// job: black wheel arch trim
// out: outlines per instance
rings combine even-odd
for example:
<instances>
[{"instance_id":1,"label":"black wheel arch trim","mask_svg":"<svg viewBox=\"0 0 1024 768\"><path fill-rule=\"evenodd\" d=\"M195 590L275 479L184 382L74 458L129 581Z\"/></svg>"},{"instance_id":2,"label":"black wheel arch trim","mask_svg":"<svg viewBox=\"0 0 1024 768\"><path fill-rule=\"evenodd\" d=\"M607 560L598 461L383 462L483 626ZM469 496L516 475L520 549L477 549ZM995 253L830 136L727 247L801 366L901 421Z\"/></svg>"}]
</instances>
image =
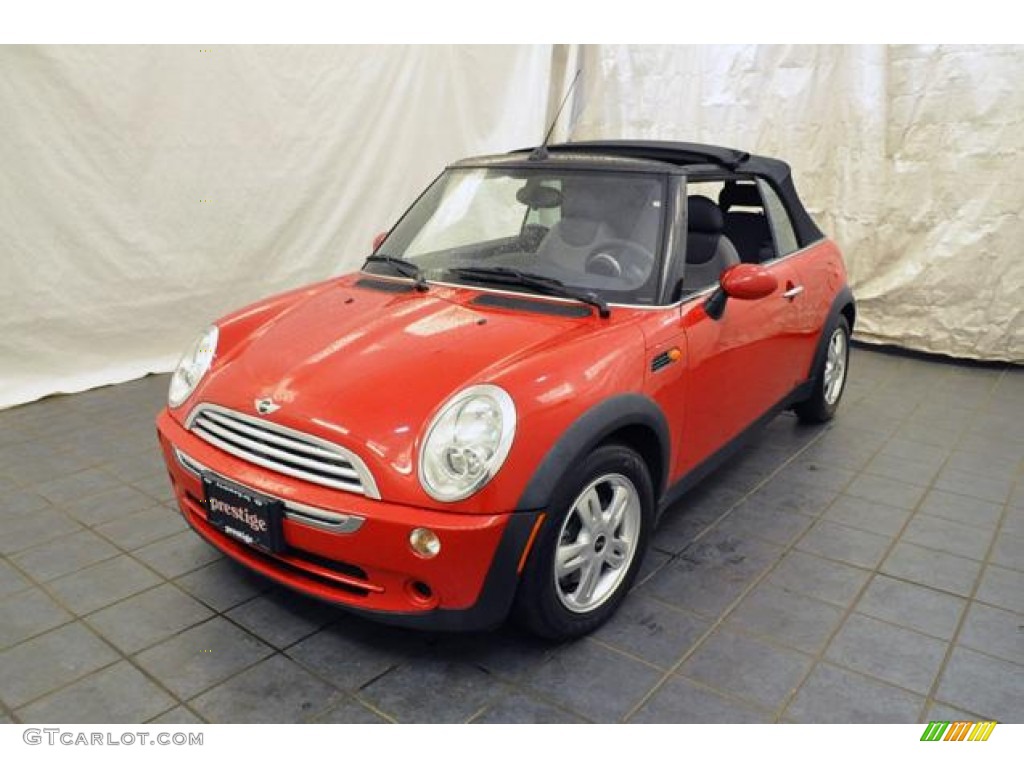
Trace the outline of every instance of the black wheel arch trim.
<instances>
[{"instance_id":1,"label":"black wheel arch trim","mask_svg":"<svg viewBox=\"0 0 1024 768\"><path fill-rule=\"evenodd\" d=\"M856 306L855 299L849 286L844 285L833 301L826 319L822 327L821 333L812 363L807 375L808 380L813 380L814 376L826 354L829 337L829 329L833 327L839 316L847 306L851 307L855 318ZM851 334L853 329L853 323L851 320L850 325Z\"/></svg>"},{"instance_id":2,"label":"black wheel arch trim","mask_svg":"<svg viewBox=\"0 0 1024 768\"><path fill-rule=\"evenodd\" d=\"M671 455L670 432L667 419L660 408L652 399L636 392L611 397L590 408L576 419L549 450L540 463L520 498L517 510L540 510L547 506L565 472L609 436L622 429L639 426L650 429L657 437L660 466L651 470L655 484L655 498L659 497L664 489Z\"/></svg>"}]
</instances>

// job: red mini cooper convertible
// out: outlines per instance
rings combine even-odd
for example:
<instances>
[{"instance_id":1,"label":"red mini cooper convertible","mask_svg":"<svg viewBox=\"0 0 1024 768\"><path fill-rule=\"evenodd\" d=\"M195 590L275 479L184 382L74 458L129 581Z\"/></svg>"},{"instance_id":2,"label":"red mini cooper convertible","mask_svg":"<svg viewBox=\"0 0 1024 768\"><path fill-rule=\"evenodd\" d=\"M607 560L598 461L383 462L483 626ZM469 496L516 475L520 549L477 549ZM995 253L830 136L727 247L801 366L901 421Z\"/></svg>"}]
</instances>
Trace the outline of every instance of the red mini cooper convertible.
<instances>
[{"instance_id":1,"label":"red mini cooper convertible","mask_svg":"<svg viewBox=\"0 0 1024 768\"><path fill-rule=\"evenodd\" d=\"M734 449L747 432L789 407L807 422L831 419L843 393L855 308L840 252L817 228L798 198L786 163L729 149L694 144L611 141L566 144L461 161L446 169L387 234L380 236L361 271L279 295L227 316L205 332L183 358L171 380L168 408L157 418L161 443L181 511L194 530L229 556L286 586L383 620L432 629L473 629L499 625L510 612L539 635L560 639L587 633L609 617L627 595L660 513Z\"/></svg>"}]
</instances>

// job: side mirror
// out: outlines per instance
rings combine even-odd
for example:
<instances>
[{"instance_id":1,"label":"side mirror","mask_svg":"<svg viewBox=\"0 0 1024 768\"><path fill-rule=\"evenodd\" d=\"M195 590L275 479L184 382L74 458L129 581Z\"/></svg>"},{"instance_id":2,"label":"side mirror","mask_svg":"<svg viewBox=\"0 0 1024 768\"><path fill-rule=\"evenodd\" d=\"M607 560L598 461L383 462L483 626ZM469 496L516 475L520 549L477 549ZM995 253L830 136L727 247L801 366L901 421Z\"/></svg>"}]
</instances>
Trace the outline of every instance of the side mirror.
<instances>
[{"instance_id":1,"label":"side mirror","mask_svg":"<svg viewBox=\"0 0 1024 768\"><path fill-rule=\"evenodd\" d=\"M375 252L377 251L389 234L387 231L379 232L373 239L372 244L372 251Z\"/></svg>"},{"instance_id":2,"label":"side mirror","mask_svg":"<svg viewBox=\"0 0 1024 768\"><path fill-rule=\"evenodd\" d=\"M744 264L733 265L722 272L718 289L705 301L705 310L712 319L718 320L724 312L727 300L731 297L740 300L757 300L771 295L778 287L778 279L759 264Z\"/></svg>"},{"instance_id":3,"label":"side mirror","mask_svg":"<svg viewBox=\"0 0 1024 768\"><path fill-rule=\"evenodd\" d=\"M771 295L778 287L778 281L775 276L759 264L747 264L735 265L723 271L720 280L720 285L723 291L730 297L742 300L757 300Z\"/></svg>"}]
</instances>

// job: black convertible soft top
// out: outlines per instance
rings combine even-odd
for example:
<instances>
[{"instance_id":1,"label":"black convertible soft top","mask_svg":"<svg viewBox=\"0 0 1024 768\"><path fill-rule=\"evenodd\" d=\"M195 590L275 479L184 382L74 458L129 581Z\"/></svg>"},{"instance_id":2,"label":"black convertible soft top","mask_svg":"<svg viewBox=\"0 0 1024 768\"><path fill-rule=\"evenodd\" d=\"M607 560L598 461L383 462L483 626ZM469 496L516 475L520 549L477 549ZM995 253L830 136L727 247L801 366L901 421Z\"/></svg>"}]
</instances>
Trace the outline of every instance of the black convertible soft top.
<instances>
[{"instance_id":1,"label":"black convertible soft top","mask_svg":"<svg viewBox=\"0 0 1024 768\"><path fill-rule=\"evenodd\" d=\"M730 148L694 143L658 141L623 140L597 140L548 145L547 149L553 158L559 153L570 153L576 155L589 155L623 157L678 166L715 165L736 173L747 173L764 178L775 188L789 213L800 245L804 246L822 238L823 234L806 211L796 191L790 166L783 161Z\"/></svg>"}]
</instances>

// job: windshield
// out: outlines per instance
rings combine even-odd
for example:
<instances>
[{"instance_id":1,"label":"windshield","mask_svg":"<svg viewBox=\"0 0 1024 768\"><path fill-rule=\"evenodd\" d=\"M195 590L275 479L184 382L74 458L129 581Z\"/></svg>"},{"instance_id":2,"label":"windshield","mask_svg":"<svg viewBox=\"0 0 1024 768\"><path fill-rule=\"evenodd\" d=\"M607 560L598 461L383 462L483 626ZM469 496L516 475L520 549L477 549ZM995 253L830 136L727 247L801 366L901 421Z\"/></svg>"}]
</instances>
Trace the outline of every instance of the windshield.
<instances>
[{"instance_id":1,"label":"windshield","mask_svg":"<svg viewBox=\"0 0 1024 768\"><path fill-rule=\"evenodd\" d=\"M560 281L570 288L595 294L605 301L632 304L654 304L657 288L659 253L664 214L665 179L650 174L542 169L458 169L445 172L411 208L375 253L412 261L427 280L489 286L494 280L483 273L490 268L511 269ZM392 275L396 270L383 261L364 266L365 271ZM525 285L512 288L529 292L531 288ZM497 287L509 290L507 280Z\"/></svg>"}]
</instances>

